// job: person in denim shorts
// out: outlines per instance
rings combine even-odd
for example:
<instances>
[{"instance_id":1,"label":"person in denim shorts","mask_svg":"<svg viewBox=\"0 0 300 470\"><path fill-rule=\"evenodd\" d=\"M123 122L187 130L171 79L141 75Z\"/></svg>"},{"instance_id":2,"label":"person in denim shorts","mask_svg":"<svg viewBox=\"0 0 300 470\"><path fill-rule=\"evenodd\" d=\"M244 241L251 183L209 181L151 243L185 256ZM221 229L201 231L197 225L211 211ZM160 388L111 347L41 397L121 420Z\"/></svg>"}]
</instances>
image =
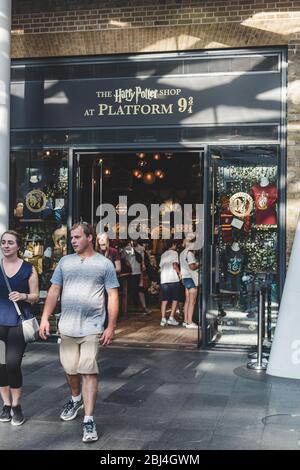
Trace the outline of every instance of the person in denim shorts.
<instances>
[{"instance_id":1,"label":"person in denim shorts","mask_svg":"<svg viewBox=\"0 0 300 470\"><path fill-rule=\"evenodd\" d=\"M93 416L97 393L97 382L98 366L97 361L100 343L104 346L112 342L119 308L118 293L119 285L113 263L108 259L94 250L93 243L94 236L92 227L84 222L73 225L71 232L71 243L75 253L61 258L51 278L51 285L46 300L40 326L40 337L45 340L49 334L49 318L56 306L58 297L61 296L61 313L58 327L61 335L60 352L60 360L65 372L71 393L71 399L64 405L60 418L64 421L74 420L80 409L84 408L83 433L83 442L90 442L98 440L98 436ZM104 329L105 313L105 289L108 296L108 325ZM80 385L82 379L82 395Z\"/></svg>"},{"instance_id":2,"label":"person in denim shorts","mask_svg":"<svg viewBox=\"0 0 300 470\"><path fill-rule=\"evenodd\" d=\"M180 254L180 270L181 274L182 282L185 288L184 320L185 321L181 324L188 329L197 329L198 325L193 322L193 316L198 294L199 276L199 264L196 260L194 253L194 241L195 243L194 237L191 235L187 236L183 243L184 248Z\"/></svg>"}]
</instances>

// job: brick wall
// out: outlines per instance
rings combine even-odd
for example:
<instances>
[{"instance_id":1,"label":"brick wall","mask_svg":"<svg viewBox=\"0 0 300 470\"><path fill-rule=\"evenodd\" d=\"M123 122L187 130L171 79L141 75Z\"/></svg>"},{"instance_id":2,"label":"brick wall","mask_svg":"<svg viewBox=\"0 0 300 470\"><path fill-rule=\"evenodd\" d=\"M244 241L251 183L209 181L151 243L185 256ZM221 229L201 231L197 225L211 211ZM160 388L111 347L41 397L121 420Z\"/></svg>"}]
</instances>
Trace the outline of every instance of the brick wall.
<instances>
[{"instance_id":1,"label":"brick wall","mask_svg":"<svg viewBox=\"0 0 300 470\"><path fill-rule=\"evenodd\" d=\"M300 12L300 0L289 1L249 0L215 0L211 1L191 0L132 0L126 1L108 0L13 0L12 35L12 57L36 57L144 52L178 51L196 49L225 48L278 45L289 45L288 122L288 179L287 193L288 201L288 243L287 250L289 254L300 207L300 51Z\"/></svg>"}]
</instances>

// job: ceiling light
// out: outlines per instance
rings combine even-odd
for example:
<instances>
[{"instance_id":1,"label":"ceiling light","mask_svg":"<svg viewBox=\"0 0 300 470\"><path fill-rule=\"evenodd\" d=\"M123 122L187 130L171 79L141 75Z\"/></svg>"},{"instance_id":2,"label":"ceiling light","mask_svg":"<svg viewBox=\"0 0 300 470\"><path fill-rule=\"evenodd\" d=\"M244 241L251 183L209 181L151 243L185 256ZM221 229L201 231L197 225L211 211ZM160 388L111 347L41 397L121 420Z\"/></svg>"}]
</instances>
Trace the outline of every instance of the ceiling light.
<instances>
[{"instance_id":1,"label":"ceiling light","mask_svg":"<svg viewBox=\"0 0 300 470\"><path fill-rule=\"evenodd\" d=\"M155 174L159 179L163 179L165 177L165 173L164 171L159 169L160 170L156 170Z\"/></svg>"},{"instance_id":2,"label":"ceiling light","mask_svg":"<svg viewBox=\"0 0 300 470\"><path fill-rule=\"evenodd\" d=\"M142 178L143 174L142 173L139 169L134 169L133 172L133 176L137 178L138 179Z\"/></svg>"},{"instance_id":3,"label":"ceiling light","mask_svg":"<svg viewBox=\"0 0 300 470\"><path fill-rule=\"evenodd\" d=\"M145 158L146 155L145 152L139 152L138 154L137 152L137 156L142 159Z\"/></svg>"},{"instance_id":4,"label":"ceiling light","mask_svg":"<svg viewBox=\"0 0 300 470\"><path fill-rule=\"evenodd\" d=\"M152 172L148 172L144 174L143 179L144 183L149 184L153 184L155 180L155 176Z\"/></svg>"}]
</instances>

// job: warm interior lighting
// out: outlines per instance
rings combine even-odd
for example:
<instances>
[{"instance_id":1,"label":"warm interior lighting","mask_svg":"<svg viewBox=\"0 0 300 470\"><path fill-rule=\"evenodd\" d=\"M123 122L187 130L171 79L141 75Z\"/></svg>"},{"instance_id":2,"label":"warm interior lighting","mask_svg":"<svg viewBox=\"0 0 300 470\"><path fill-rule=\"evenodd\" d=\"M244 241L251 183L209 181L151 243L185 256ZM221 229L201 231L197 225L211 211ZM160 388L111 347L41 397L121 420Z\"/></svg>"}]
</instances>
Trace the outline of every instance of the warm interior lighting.
<instances>
[{"instance_id":1,"label":"warm interior lighting","mask_svg":"<svg viewBox=\"0 0 300 470\"><path fill-rule=\"evenodd\" d=\"M103 172L105 177L107 177L111 176L111 170L109 168L105 168Z\"/></svg>"},{"instance_id":2,"label":"warm interior lighting","mask_svg":"<svg viewBox=\"0 0 300 470\"><path fill-rule=\"evenodd\" d=\"M142 159L145 158L146 155L145 152L139 152L138 154L137 152L137 156Z\"/></svg>"},{"instance_id":3,"label":"warm interior lighting","mask_svg":"<svg viewBox=\"0 0 300 470\"><path fill-rule=\"evenodd\" d=\"M138 179L142 178L143 174L142 173L139 169L134 169L133 172L133 176L137 178Z\"/></svg>"},{"instance_id":4,"label":"warm interior lighting","mask_svg":"<svg viewBox=\"0 0 300 470\"><path fill-rule=\"evenodd\" d=\"M148 172L144 174L143 179L144 183L149 184L153 184L155 180L155 176L152 172Z\"/></svg>"},{"instance_id":5,"label":"warm interior lighting","mask_svg":"<svg viewBox=\"0 0 300 470\"><path fill-rule=\"evenodd\" d=\"M159 158L161 158L159 153L156 153L153 155L153 159L157 161L161 159Z\"/></svg>"},{"instance_id":6,"label":"warm interior lighting","mask_svg":"<svg viewBox=\"0 0 300 470\"><path fill-rule=\"evenodd\" d=\"M159 178L159 179L163 179L165 176L165 172L163 170L159 169L155 171L155 176Z\"/></svg>"}]
</instances>

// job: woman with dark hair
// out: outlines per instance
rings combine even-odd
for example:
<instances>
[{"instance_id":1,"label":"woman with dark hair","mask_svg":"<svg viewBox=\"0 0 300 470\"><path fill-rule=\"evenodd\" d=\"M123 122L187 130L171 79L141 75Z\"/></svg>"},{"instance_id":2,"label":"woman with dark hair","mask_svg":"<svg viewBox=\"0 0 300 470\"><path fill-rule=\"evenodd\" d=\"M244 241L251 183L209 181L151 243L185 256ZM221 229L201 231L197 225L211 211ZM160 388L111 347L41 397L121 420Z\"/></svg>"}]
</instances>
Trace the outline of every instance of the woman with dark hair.
<instances>
[{"instance_id":1,"label":"woman with dark hair","mask_svg":"<svg viewBox=\"0 0 300 470\"><path fill-rule=\"evenodd\" d=\"M0 422L11 422L11 424L17 426L23 424L25 420L22 411L20 403L22 392L22 379L21 364L26 345L24 339L21 321L15 307L14 302L18 302L23 315L26 320L33 316L31 310L30 305L39 301L39 293L38 276L34 267L29 263L20 258L18 254L22 241L20 235L16 232L12 230L8 230L1 235L1 250L4 258L1 260L2 268L0 271L0 393L4 404L2 412L0 414ZM3 269L5 274L13 292L9 292L2 270Z\"/></svg>"}]
</instances>

